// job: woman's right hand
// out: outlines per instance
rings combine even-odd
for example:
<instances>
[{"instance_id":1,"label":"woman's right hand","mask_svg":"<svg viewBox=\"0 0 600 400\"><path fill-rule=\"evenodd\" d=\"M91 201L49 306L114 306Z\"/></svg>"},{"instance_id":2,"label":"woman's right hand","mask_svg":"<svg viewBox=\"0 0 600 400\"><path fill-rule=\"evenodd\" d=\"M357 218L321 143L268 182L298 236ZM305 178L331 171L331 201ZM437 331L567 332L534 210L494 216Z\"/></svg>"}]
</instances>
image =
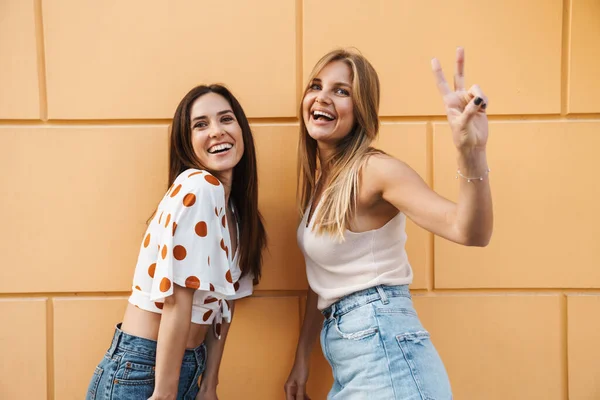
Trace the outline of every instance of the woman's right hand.
<instances>
[{"instance_id":1,"label":"woman's right hand","mask_svg":"<svg viewBox=\"0 0 600 400\"><path fill-rule=\"evenodd\" d=\"M286 400L310 400L310 397L306 393L306 384L308 380L308 375L309 371L308 364L303 362L295 362L291 372L284 386L286 395Z\"/></svg>"},{"instance_id":2,"label":"woman's right hand","mask_svg":"<svg viewBox=\"0 0 600 400\"><path fill-rule=\"evenodd\" d=\"M177 396L176 397L176 393L174 394L163 394L157 393L156 390L148 400L175 400Z\"/></svg>"}]
</instances>

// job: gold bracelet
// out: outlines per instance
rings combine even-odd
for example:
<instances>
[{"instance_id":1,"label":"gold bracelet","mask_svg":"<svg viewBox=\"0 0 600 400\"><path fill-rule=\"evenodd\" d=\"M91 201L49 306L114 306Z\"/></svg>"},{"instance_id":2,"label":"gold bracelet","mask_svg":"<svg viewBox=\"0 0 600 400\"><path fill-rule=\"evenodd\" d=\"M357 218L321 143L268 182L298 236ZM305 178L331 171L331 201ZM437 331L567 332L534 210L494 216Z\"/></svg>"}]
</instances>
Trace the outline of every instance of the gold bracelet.
<instances>
[{"instance_id":1,"label":"gold bracelet","mask_svg":"<svg viewBox=\"0 0 600 400\"><path fill-rule=\"evenodd\" d=\"M456 178L457 179L460 177L466 179L468 183L471 183L471 181L476 180L482 181L484 177L488 175L491 171L488 167L483 176L477 177L468 177L463 175L460 171L460 169L457 169L457 173Z\"/></svg>"}]
</instances>

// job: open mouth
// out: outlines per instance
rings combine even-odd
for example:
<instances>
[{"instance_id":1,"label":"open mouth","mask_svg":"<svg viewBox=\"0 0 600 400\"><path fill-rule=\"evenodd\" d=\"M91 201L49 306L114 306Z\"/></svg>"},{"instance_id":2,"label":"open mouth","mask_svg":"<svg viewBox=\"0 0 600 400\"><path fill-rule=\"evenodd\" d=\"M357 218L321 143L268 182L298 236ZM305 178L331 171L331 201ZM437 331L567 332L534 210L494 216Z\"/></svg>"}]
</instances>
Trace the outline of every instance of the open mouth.
<instances>
[{"instance_id":1,"label":"open mouth","mask_svg":"<svg viewBox=\"0 0 600 400\"><path fill-rule=\"evenodd\" d=\"M329 113L323 111L317 110L316 110L312 112L312 116L314 120L319 121L327 121L327 122L335 120L336 118L335 116Z\"/></svg>"},{"instance_id":2,"label":"open mouth","mask_svg":"<svg viewBox=\"0 0 600 400\"><path fill-rule=\"evenodd\" d=\"M224 143L222 144L218 144L213 146L208 149L209 154L217 154L224 153L230 150L233 146L232 144L228 143Z\"/></svg>"}]
</instances>

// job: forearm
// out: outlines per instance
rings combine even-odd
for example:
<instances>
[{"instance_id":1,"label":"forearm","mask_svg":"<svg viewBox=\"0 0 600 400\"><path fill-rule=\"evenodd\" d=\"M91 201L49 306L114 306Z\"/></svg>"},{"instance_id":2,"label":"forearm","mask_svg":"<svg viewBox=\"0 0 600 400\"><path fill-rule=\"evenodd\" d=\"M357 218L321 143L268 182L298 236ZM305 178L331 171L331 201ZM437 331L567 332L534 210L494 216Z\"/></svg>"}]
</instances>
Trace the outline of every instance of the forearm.
<instances>
[{"instance_id":1,"label":"forearm","mask_svg":"<svg viewBox=\"0 0 600 400\"><path fill-rule=\"evenodd\" d=\"M183 357L185 352L186 344L191 322L192 297L194 293L186 293L187 289L176 286L174 294L166 299L163 308L159 330L157 346L156 367L155 395L165 399L176 398L177 394L180 370Z\"/></svg>"},{"instance_id":2,"label":"forearm","mask_svg":"<svg viewBox=\"0 0 600 400\"><path fill-rule=\"evenodd\" d=\"M200 386L200 390L214 390L218 384L218 376L226 341L233 317L235 306L235 301L230 300L228 301L231 314L231 322L228 323L224 322L221 328L221 340L217 339L213 333L209 331L206 337L205 342L207 353L207 361L205 370L202 376L202 381Z\"/></svg>"},{"instance_id":3,"label":"forearm","mask_svg":"<svg viewBox=\"0 0 600 400\"><path fill-rule=\"evenodd\" d=\"M492 234L493 226L493 210L486 152L484 148L467 152L459 152L457 160L459 170L463 177L459 176L459 193L456 211L455 227L464 238L465 244L477 246L484 246L488 244ZM464 177L472 178L470 182Z\"/></svg>"},{"instance_id":4,"label":"forearm","mask_svg":"<svg viewBox=\"0 0 600 400\"><path fill-rule=\"evenodd\" d=\"M323 316L317 307L318 296L310 287L308 290L304 318L296 352L296 362L308 362L315 341L321 329L323 320Z\"/></svg>"}]
</instances>

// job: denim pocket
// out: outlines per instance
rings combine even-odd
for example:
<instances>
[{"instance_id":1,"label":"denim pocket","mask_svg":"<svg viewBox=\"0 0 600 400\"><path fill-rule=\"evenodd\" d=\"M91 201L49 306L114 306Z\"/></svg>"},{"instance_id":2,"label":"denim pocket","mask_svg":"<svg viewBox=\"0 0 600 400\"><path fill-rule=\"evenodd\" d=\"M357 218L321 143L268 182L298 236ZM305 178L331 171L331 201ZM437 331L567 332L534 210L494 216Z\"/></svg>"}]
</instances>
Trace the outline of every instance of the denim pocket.
<instances>
[{"instance_id":1,"label":"denim pocket","mask_svg":"<svg viewBox=\"0 0 600 400\"><path fill-rule=\"evenodd\" d=\"M444 400L452 398L448 377L444 366L433 344L430 339L430 335L426 330L422 330L396 335L396 339L410 370L416 385L423 399L428 400Z\"/></svg>"},{"instance_id":2,"label":"denim pocket","mask_svg":"<svg viewBox=\"0 0 600 400\"><path fill-rule=\"evenodd\" d=\"M373 307L369 304L355 309L345 314L336 317L333 323L335 329L339 335L346 339L358 341L371 337L377 334L379 330L373 311Z\"/></svg>"},{"instance_id":3,"label":"denim pocket","mask_svg":"<svg viewBox=\"0 0 600 400\"><path fill-rule=\"evenodd\" d=\"M124 357L116 377L119 384L130 385L154 384L155 374L155 362L152 360L147 360L129 357Z\"/></svg>"},{"instance_id":4,"label":"denim pocket","mask_svg":"<svg viewBox=\"0 0 600 400\"><path fill-rule=\"evenodd\" d=\"M412 308L400 308L397 307L393 308L378 308L377 311L380 314L399 314L407 316L415 316L416 318L417 314L416 311Z\"/></svg>"},{"instance_id":5,"label":"denim pocket","mask_svg":"<svg viewBox=\"0 0 600 400\"><path fill-rule=\"evenodd\" d=\"M202 374L204 370L203 364L189 363L188 364L184 363L181 369L179 387L179 393L184 393L183 400L194 400L199 392L199 381Z\"/></svg>"},{"instance_id":6,"label":"denim pocket","mask_svg":"<svg viewBox=\"0 0 600 400\"><path fill-rule=\"evenodd\" d=\"M150 398L154 391L155 381L155 374L154 367L155 361L129 353L125 353L122 358L116 373L112 393L112 398L119 399L146 399Z\"/></svg>"},{"instance_id":7,"label":"denim pocket","mask_svg":"<svg viewBox=\"0 0 600 400\"><path fill-rule=\"evenodd\" d=\"M95 369L95 370L89 385L86 397L86 400L93 400L96 398L97 388L103 373L103 369L99 366L98 365Z\"/></svg>"}]
</instances>

